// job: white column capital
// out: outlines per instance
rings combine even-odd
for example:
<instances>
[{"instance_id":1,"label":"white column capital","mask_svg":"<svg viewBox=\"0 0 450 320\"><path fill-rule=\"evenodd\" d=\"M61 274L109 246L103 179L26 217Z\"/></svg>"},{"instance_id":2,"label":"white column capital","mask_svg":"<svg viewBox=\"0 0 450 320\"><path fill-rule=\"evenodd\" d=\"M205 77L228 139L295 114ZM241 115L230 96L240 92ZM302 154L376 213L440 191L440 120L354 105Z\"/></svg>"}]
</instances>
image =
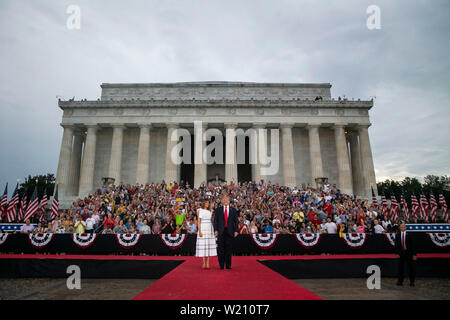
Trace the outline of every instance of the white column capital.
<instances>
[{"instance_id":1,"label":"white column capital","mask_svg":"<svg viewBox=\"0 0 450 320\"><path fill-rule=\"evenodd\" d=\"M175 129L179 128L179 123L166 123L166 127L169 129Z\"/></svg>"},{"instance_id":2,"label":"white column capital","mask_svg":"<svg viewBox=\"0 0 450 320\"><path fill-rule=\"evenodd\" d=\"M202 128L204 129L208 127L208 123L203 121L195 121L194 124L194 128Z\"/></svg>"},{"instance_id":3,"label":"white column capital","mask_svg":"<svg viewBox=\"0 0 450 320\"><path fill-rule=\"evenodd\" d=\"M308 130L317 129L321 127L321 123L317 123L319 124L307 124L306 127Z\"/></svg>"},{"instance_id":4,"label":"white column capital","mask_svg":"<svg viewBox=\"0 0 450 320\"><path fill-rule=\"evenodd\" d=\"M70 129L74 130L75 128L76 127L72 124L69 124L61 123L60 126L65 129Z\"/></svg>"},{"instance_id":5,"label":"white column capital","mask_svg":"<svg viewBox=\"0 0 450 320\"><path fill-rule=\"evenodd\" d=\"M120 129L124 130L126 127L124 124L111 124L111 127L114 129Z\"/></svg>"},{"instance_id":6,"label":"white column capital","mask_svg":"<svg viewBox=\"0 0 450 320\"><path fill-rule=\"evenodd\" d=\"M152 123L138 123L138 125L137 123L138 127L142 129L145 128L151 129L153 125Z\"/></svg>"},{"instance_id":7,"label":"white column capital","mask_svg":"<svg viewBox=\"0 0 450 320\"><path fill-rule=\"evenodd\" d=\"M94 132L98 130L99 128L100 127L96 124L85 124L84 127L85 125L86 129L92 132Z\"/></svg>"},{"instance_id":8,"label":"white column capital","mask_svg":"<svg viewBox=\"0 0 450 320\"><path fill-rule=\"evenodd\" d=\"M337 128L344 128L349 125L347 124L349 123L335 123L334 126L335 130Z\"/></svg>"},{"instance_id":9,"label":"white column capital","mask_svg":"<svg viewBox=\"0 0 450 320\"><path fill-rule=\"evenodd\" d=\"M233 129L237 128L238 124L237 122L225 122L224 125L225 128L228 129Z\"/></svg>"},{"instance_id":10,"label":"white column capital","mask_svg":"<svg viewBox=\"0 0 450 320\"><path fill-rule=\"evenodd\" d=\"M268 123L256 123L252 125L254 126L252 127L259 129L266 128L267 124Z\"/></svg>"},{"instance_id":11,"label":"white column capital","mask_svg":"<svg viewBox=\"0 0 450 320\"><path fill-rule=\"evenodd\" d=\"M358 124L357 128L359 132L360 131L362 130L366 130L372 125L370 124Z\"/></svg>"},{"instance_id":12,"label":"white column capital","mask_svg":"<svg viewBox=\"0 0 450 320\"><path fill-rule=\"evenodd\" d=\"M280 123L280 128L283 129L292 129L294 127L295 123Z\"/></svg>"}]
</instances>

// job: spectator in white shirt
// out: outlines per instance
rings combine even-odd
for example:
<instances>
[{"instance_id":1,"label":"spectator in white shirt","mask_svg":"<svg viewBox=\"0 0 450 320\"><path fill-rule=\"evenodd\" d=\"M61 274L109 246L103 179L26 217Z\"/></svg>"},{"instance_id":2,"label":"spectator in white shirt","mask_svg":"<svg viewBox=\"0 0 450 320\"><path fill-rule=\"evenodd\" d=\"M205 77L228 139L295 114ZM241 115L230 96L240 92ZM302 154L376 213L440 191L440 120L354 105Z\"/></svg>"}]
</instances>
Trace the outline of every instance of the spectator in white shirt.
<instances>
[{"instance_id":1,"label":"spectator in white shirt","mask_svg":"<svg viewBox=\"0 0 450 320\"><path fill-rule=\"evenodd\" d=\"M388 231L388 230L392 225L391 221L389 220L387 216L385 216L383 221L382 222L382 227L386 230L384 231Z\"/></svg>"},{"instance_id":2,"label":"spectator in white shirt","mask_svg":"<svg viewBox=\"0 0 450 320\"><path fill-rule=\"evenodd\" d=\"M337 228L336 223L332 222L330 217L327 218L327 223L325 223L325 229L326 229L328 234L336 234L337 232Z\"/></svg>"},{"instance_id":3,"label":"spectator in white shirt","mask_svg":"<svg viewBox=\"0 0 450 320\"><path fill-rule=\"evenodd\" d=\"M89 214L89 216L86 220L86 233L94 233L94 226L96 222L95 223L95 219L92 216L92 214Z\"/></svg>"},{"instance_id":4,"label":"spectator in white shirt","mask_svg":"<svg viewBox=\"0 0 450 320\"><path fill-rule=\"evenodd\" d=\"M376 234L380 234L385 233L385 229L380 225L378 219L375 219L374 222L374 233Z\"/></svg>"}]
</instances>

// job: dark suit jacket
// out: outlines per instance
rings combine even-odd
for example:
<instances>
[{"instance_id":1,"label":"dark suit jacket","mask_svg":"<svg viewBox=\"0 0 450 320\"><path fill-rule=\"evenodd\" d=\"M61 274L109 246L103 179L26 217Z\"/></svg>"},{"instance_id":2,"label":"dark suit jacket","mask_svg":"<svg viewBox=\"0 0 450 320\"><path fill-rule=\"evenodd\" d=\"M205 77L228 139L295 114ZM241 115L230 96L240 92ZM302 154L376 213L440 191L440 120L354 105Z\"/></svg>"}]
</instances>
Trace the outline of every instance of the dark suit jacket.
<instances>
[{"instance_id":1,"label":"dark suit jacket","mask_svg":"<svg viewBox=\"0 0 450 320\"><path fill-rule=\"evenodd\" d=\"M238 232L239 231L238 227L239 223L238 215L239 217L238 211L234 208L230 206L229 207L227 226L228 234L233 237L234 236L234 232ZM221 207L216 208L214 212L214 231L218 231L220 236L223 234L225 227L224 206L219 206Z\"/></svg>"},{"instance_id":2,"label":"dark suit jacket","mask_svg":"<svg viewBox=\"0 0 450 320\"><path fill-rule=\"evenodd\" d=\"M395 243L395 252L400 255L401 254L412 255L416 255L414 240L412 235L408 232L406 232L405 244L406 246L406 251L402 251L401 235L401 231L396 234Z\"/></svg>"}]
</instances>

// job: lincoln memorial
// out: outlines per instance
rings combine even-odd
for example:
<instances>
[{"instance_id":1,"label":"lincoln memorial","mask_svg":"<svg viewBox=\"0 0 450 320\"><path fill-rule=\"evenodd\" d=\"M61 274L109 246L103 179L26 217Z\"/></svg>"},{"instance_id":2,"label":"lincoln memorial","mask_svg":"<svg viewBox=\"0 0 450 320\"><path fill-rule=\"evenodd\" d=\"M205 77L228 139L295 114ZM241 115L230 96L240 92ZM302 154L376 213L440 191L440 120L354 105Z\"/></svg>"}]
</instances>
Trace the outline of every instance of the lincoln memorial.
<instances>
[{"instance_id":1,"label":"lincoln memorial","mask_svg":"<svg viewBox=\"0 0 450 320\"><path fill-rule=\"evenodd\" d=\"M222 82L180 82L182 83L102 84L101 98L96 100L59 100L59 106L63 111L62 124L63 134L56 180L62 207L66 207L78 197L84 197L99 187L108 179L116 184L139 184L181 181L189 182L191 186L197 187L203 184L237 181L266 181L290 187L315 186L326 178L330 184L335 184L342 192L367 198L371 197L371 187L377 193L375 174L368 129L370 125L369 113L374 101L351 100L331 97L331 84ZM202 155L211 144L220 141L224 149L212 151L217 161L211 163L203 161ZM271 166L259 157L258 148L266 149L268 158L279 163L272 171L266 169ZM189 148L180 149L181 142L190 141ZM174 155L180 157L185 161L174 161ZM207 132L215 132L215 137L208 136ZM178 136L179 131L184 132L184 136Z\"/></svg>"}]
</instances>

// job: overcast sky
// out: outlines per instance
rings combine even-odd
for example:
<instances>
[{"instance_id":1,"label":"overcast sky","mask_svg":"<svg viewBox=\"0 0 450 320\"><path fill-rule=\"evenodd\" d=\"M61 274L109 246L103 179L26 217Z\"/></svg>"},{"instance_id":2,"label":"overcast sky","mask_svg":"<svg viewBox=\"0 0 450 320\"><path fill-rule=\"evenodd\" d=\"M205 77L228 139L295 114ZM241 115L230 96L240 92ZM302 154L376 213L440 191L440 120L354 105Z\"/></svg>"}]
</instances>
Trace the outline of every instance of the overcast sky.
<instances>
[{"instance_id":1,"label":"overcast sky","mask_svg":"<svg viewBox=\"0 0 450 320\"><path fill-rule=\"evenodd\" d=\"M9 180L11 194L17 178L23 179L26 175L56 173L62 134L61 122L62 112L58 107L56 96L95 99L100 98L100 83L206 81L298 82L331 82L332 97L342 96L365 99L375 96L374 108L369 112L373 126L369 129L377 181L389 178L400 179L406 176L422 177L428 174L450 175L450 95L450 1L436 1L311 1L291 0L287 1L235 0L230 1L194 0L124 1L0 0L0 7L0 138L0 193ZM81 8L81 30L68 30L66 9L72 3ZM369 30L366 25L368 5L378 5L381 11L381 30Z\"/></svg>"}]
</instances>

